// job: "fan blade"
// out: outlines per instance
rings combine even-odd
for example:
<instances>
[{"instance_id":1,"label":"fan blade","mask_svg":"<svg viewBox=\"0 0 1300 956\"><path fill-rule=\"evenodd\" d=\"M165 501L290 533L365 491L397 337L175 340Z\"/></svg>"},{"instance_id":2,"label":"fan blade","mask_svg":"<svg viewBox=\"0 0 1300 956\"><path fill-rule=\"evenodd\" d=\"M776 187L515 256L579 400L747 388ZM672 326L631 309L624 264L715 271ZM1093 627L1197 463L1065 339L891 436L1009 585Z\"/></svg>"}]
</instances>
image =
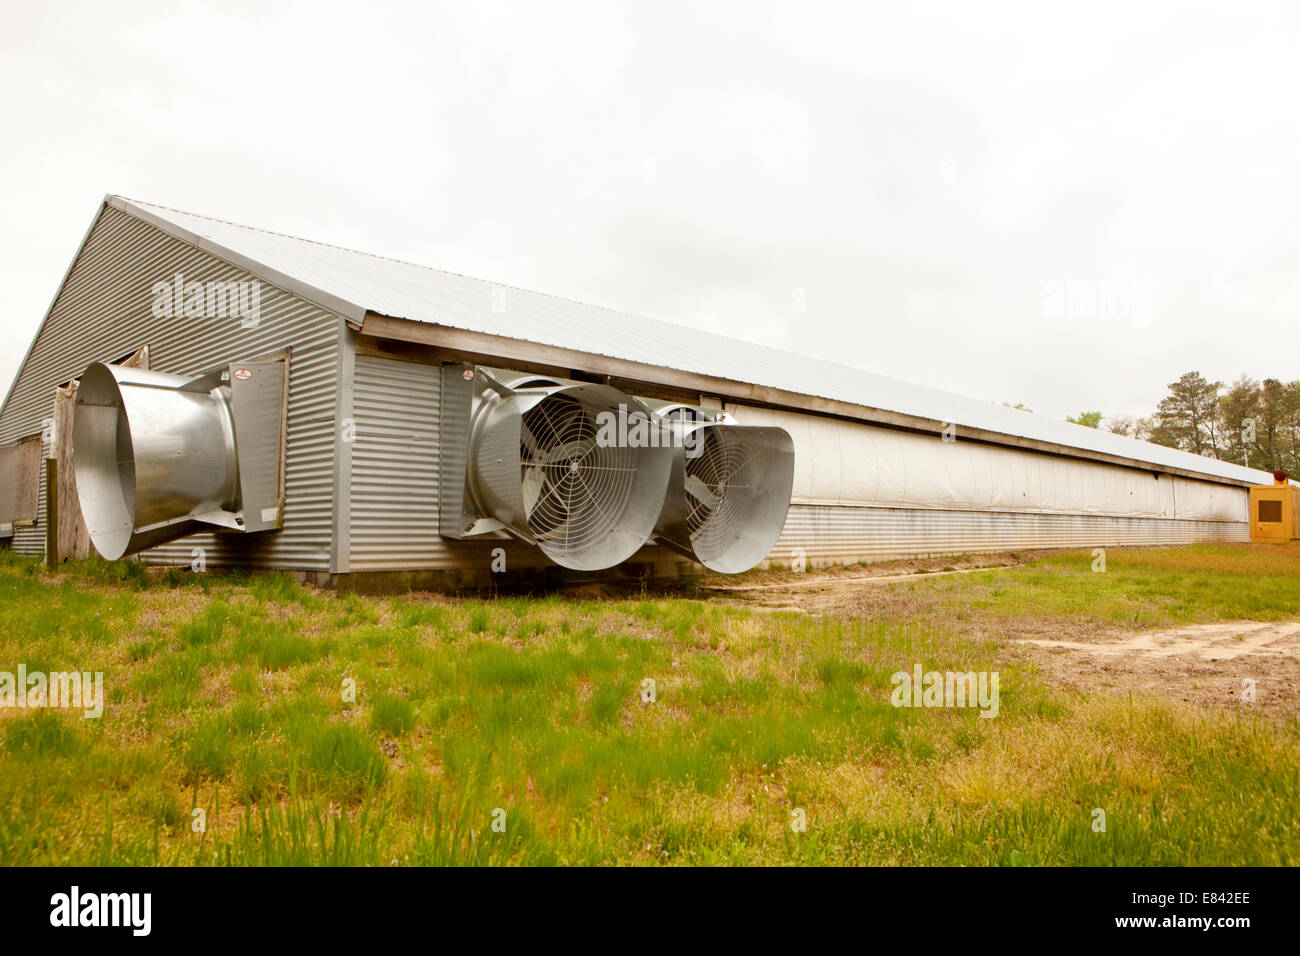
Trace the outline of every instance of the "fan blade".
<instances>
[{"instance_id":1,"label":"fan blade","mask_svg":"<svg viewBox=\"0 0 1300 956\"><path fill-rule=\"evenodd\" d=\"M716 508L722 500L720 495L715 494L705 482L696 476L690 475L684 480L684 489L695 498L710 508Z\"/></svg>"},{"instance_id":2,"label":"fan blade","mask_svg":"<svg viewBox=\"0 0 1300 956\"><path fill-rule=\"evenodd\" d=\"M530 460L535 461L539 461L543 459L543 454L540 448L538 440L529 427L526 415L521 420L521 439L528 451Z\"/></svg>"},{"instance_id":3,"label":"fan blade","mask_svg":"<svg viewBox=\"0 0 1300 956\"><path fill-rule=\"evenodd\" d=\"M539 467L531 467L524 470L522 485L522 495L526 514L532 514L540 500L545 486L545 477L544 470Z\"/></svg>"},{"instance_id":4,"label":"fan blade","mask_svg":"<svg viewBox=\"0 0 1300 956\"><path fill-rule=\"evenodd\" d=\"M555 446L544 453L544 460L549 464L554 464L561 461L580 460L596 447L595 438L586 438L568 441Z\"/></svg>"}]
</instances>

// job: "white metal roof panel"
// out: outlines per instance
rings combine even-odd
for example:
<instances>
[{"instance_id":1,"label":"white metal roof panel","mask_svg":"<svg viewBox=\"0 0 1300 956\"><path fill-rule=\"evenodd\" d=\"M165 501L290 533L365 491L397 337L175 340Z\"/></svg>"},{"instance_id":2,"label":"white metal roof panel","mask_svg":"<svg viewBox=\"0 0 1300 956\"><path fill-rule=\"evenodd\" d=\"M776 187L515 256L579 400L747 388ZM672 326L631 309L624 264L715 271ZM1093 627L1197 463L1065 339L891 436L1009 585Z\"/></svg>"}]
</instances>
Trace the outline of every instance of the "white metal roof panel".
<instances>
[{"instance_id":1,"label":"white metal roof panel","mask_svg":"<svg viewBox=\"0 0 1300 956\"><path fill-rule=\"evenodd\" d=\"M418 265L315 242L120 197L108 197L109 203L356 321L369 312L633 361L956 424L1238 481L1272 483L1268 473L970 398L762 345Z\"/></svg>"}]
</instances>

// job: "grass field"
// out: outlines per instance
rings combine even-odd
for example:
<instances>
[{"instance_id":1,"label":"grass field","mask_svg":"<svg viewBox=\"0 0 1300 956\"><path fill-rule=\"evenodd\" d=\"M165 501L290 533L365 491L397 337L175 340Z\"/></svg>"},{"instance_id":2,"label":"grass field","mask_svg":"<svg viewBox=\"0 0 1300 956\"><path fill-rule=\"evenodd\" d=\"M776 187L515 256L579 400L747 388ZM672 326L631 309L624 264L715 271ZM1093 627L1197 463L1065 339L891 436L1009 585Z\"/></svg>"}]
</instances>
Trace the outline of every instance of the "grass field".
<instances>
[{"instance_id":1,"label":"grass field","mask_svg":"<svg viewBox=\"0 0 1300 956\"><path fill-rule=\"evenodd\" d=\"M1086 691L1056 683L1019 647L999 637L1008 622L1078 631L1238 619L1300 619L1300 548L1201 547L1110 552L1106 574L1091 573L1089 555L1062 554L1021 566L872 587L869 594L806 614L745 608L699 591L582 600L560 595L473 600L431 597L375 598L310 590L283 576L228 577L150 572L135 562L71 564L53 576L32 561L0 553L0 671L103 671L108 702L99 720L53 709L0 708L0 864L1296 864L1300 859L1300 725L1244 706L1194 707L1169 696ZM1000 713L986 720L975 709L895 708L890 675L919 663L927 670L999 672ZM793 576L765 571L743 579L760 583Z\"/></svg>"}]
</instances>

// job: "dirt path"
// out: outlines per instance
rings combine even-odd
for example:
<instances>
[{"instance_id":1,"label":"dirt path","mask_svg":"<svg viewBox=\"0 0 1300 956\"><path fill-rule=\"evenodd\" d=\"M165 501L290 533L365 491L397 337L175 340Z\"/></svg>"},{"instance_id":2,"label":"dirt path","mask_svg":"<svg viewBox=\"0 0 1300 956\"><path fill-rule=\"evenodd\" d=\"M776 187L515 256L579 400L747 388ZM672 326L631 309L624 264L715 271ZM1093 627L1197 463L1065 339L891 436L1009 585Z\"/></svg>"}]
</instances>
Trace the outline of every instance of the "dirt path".
<instances>
[{"instance_id":1,"label":"dirt path","mask_svg":"<svg viewBox=\"0 0 1300 956\"><path fill-rule=\"evenodd\" d=\"M1026 648L1052 681L1081 690L1104 689L1169 697L1204 706L1232 706L1274 717L1294 719L1300 716L1300 622L1268 622L1241 621L1184 626L1154 631L1112 631L1073 635L1071 639L1019 638L1014 642Z\"/></svg>"},{"instance_id":2,"label":"dirt path","mask_svg":"<svg viewBox=\"0 0 1300 956\"><path fill-rule=\"evenodd\" d=\"M1073 624L1050 618L994 618L976 614L955 625L973 635L992 638L1035 663L1050 682L1085 692L1101 690L1157 696L1204 706L1231 707L1283 719L1300 719L1300 621L1282 622L1235 621L1183 626L1159 630L1135 630ZM701 582L700 589L714 600L768 612L784 611L843 617L882 615L902 620L935 620L942 611L924 591L887 585L1017 566L1031 555L1001 554L976 556L964 560L926 559L871 566L810 571L804 574L764 572L735 585L720 577ZM1253 687L1254 701L1243 700Z\"/></svg>"},{"instance_id":3,"label":"dirt path","mask_svg":"<svg viewBox=\"0 0 1300 956\"><path fill-rule=\"evenodd\" d=\"M939 577L957 574L966 574L984 570L990 570L1015 565L989 565L977 567L931 571L915 571L906 573L846 575L832 577L816 575L807 578L779 584L707 585L701 589L714 593L769 591L778 590L782 591L850 587L864 585L876 585L916 579Z\"/></svg>"},{"instance_id":4,"label":"dirt path","mask_svg":"<svg viewBox=\"0 0 1300 956\"><path fill-rule=\"evenodd\" d=\"M1195 658L1206 661L1228 661L1252 655L1292 657L1300 656L1300 622L1270 623L1244 621L1187 626L1158 631L1102 635L1091 641L1077 641L1038 639L1023 639L1018 642L1054 650L1072 650L1105 657L1136 655L1152 659L1175 657Z\"/></svg>"},{"instance_id":5,"label":"dirt path","mask_svg":"<svg viewBox=\"0 0 1300 956\"><path fill-rule=\"evenodd\" d=\"M875 564L817 569L797 574L787 571L764 571L747 574L741 583L734 583L726 576L712 576L700 582L697 590L710 598L738 604L754 610L804 612L814 614L858 613L898 592L880 591L880 586L1019 566L1034 557L1034 552L998 553L965 557L913 558Z\"/></svg>"}]
</instances>

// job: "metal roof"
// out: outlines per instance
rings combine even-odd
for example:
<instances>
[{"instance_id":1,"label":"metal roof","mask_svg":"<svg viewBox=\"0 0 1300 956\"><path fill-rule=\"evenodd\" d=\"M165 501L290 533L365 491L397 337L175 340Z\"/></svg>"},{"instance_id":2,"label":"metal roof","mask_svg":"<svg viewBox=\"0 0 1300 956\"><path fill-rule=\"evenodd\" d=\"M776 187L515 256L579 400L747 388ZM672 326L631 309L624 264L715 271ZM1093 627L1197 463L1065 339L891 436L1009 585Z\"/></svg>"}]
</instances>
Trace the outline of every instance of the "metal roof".
<instances>
[{"instance_id":1,"label":"metal roof","mask_svg":"<svg viewBox=\"0 0 1300 956\"><path fill-rule=\"evenodd\" d=\"M1268 473L970 398L766 346L414 264L311 241L112 195L105 202L359 324L368 312L626 360L953 424L1240 482L1271 484Z\"/></svg>"}]
</instances>

